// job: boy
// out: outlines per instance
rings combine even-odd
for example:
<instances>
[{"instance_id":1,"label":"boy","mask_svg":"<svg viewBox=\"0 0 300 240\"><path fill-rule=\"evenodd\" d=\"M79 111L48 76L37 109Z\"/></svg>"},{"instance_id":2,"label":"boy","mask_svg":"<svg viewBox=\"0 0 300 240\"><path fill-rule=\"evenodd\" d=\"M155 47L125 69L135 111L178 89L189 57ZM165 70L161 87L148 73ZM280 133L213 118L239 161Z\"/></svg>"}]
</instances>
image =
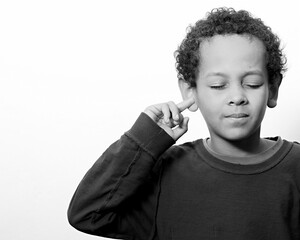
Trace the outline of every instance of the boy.
<instances>
[{"instance_id":1,"label":"boy","mask_svg":"<svg viewBox=\"0 0 300 240\"><path fill-rule=\"evenodd\" d=\"M69 208L68 215L71 225L83 232L105 237L125 239L159 239L198 240L202 239L237 240L300 239L300 145L279 138L260 138L260 127L267 106L271 108L276 106L279 88L285 68L285 59L280 49L280 41L263 22L250 16L248 12L224 8L214 10L204 19L192 26L176 53L179 86L184 100L177 105L172 102L158 104L148 107L139 117L133 127L116 142L109 147L84 177L74 195ZM183 117L182 112L187 108L192 111L200 110L209 128L210 138L189 142L179 146L171 146L187 131L188 118Z\"/></svg>"}]
</instances>

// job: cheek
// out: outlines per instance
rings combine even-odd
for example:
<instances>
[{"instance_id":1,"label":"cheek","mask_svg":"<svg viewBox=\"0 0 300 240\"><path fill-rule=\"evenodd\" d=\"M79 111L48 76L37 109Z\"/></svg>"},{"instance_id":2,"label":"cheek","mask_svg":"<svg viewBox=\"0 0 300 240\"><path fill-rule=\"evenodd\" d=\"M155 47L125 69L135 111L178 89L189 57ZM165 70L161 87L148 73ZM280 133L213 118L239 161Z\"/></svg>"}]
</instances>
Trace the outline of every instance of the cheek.
<instances>
[{"instance_id":1,"label":"cheek","mask_svg":"<svg viewBox=\"0 0 300 240\"><path fill-rule=\"evenodd\" d=\"M217 104L214 97L209 95L208 93L204 92L203 93L199 92L199 94L195 96L195 101L198 107L201 111L202 112L211 112L213 108L217 106Z\"/></svg>"},{"instance_id":2,"label":"cheek","mask_svg":"<svg viewBox=\"0 0 300 240\"><path fill-rule=\"evenodd\" d=\"M268 100L269 96L269 93L267 89L264 91L263 91L259 94L258 94L252 98L251 102L253 102L256 106L262 110L267 107Z\"/></svg>"},{"instance_id":3,"label":"cheek","mask_svg":"<svg viewBox=\"0 0 300 240\"><path fill-rule=\"evenodd\" d=\"M215 118L212 116L215 116L217 112L219 112L218 108L218 104L214 103L215 102L211 99L205 98L201 99L197 99L196 102L200 111L205 119L210 121Z\"/></svg>"}]
</instances>

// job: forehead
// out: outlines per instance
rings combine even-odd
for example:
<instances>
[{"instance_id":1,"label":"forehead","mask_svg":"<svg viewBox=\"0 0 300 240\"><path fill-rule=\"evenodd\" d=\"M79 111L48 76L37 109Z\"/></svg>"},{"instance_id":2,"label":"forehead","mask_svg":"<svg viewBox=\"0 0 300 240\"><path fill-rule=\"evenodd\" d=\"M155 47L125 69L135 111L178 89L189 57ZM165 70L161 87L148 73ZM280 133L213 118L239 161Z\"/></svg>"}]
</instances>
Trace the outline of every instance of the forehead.
<instances>
[{"instance_id":1,"label":"forehead","mask_svg":"<svg viewBox=\"0 0 300 240\"><path fill-rule=\"evenodd\" d=\"M266 50L264 45L262 41L255 37L251 37L247 35L217 35L211 38L205 40L201 43L200 48L200 70L210 69L213 68L218 68L215 70L225 70L238 69L265 68L266 62Z\"/></svg>"}]
</instances>

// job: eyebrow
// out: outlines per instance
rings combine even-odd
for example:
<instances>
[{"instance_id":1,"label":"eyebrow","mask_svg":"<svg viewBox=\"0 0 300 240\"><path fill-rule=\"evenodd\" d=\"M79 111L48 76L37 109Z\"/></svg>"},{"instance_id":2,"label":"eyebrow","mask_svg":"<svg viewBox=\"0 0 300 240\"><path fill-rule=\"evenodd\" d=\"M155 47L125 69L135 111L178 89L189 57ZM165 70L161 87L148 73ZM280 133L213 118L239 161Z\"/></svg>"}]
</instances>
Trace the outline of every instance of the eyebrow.
<instances>
[{"instance_id":1,"label":"eyebrow","mask_svg":"<svg viewBox=\"0 0 300 240\"><path fill-rule=\"evenodd\" d=\"M264 75L262 71L258 70L249 70L251 71L247 71L242 74L243 77L245 77L249 75L257 75L262 76ZM207 77L216 76L225 77L225 78L229 76L225 73L221 72L209 72L209 73L204 76Z\"/></svg>"},{"instance_id":2,"label":"eyebrow","mask_svg":"<svg viewBox=\"0 0 300 240\"><path fill-rule=\"evenodd\" d=\"M253 70L245 72L243 76L246 77L244 76L252 75L256 75L263 76L264 75L262 71L258 70Z\"/></svg>"},{"instance_id":3,"label":"eyebrow","mask_svg":"<svg viewBox=\"0 0 300 240\"><path fill-rule=\"evenodd\" d=\"M220 72L210 72L204 76L206 77L217 76L225 77L229 76L227 74Z\"/></svg>"}]
</instances>

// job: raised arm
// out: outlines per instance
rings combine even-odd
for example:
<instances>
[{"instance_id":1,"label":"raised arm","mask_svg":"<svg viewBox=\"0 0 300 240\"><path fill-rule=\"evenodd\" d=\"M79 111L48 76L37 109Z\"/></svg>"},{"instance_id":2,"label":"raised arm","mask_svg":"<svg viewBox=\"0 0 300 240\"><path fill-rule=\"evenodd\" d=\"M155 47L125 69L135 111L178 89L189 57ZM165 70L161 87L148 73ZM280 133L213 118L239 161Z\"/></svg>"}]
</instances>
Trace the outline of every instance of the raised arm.
<instances>
[{"instance_id":1,"label":"raised arm","mask_svg":"<svg viewBox=\"0 0 300 240\"><path fill-rule=\"evenodd\" d=\"M177 112L179 115L176 123L168 114L168 119L167 123L163 123L161 119L167 114L165 107L161 107L160 114L154 116L155 120L147 114L147 112L141 114L131 129L127 132L116 142L109 147L86 174L80 183L71 201L68 212L68 218L71 225L77 229L86 233L112 238L131 239L143 239L154 231L155 219L155 215L157 204L157 198L159 190L159 177L160 171L158 159L169 147L175 143L174 135L170 136L170 132L172 127L176 137L187 130L187 120L179 113L185 109L188 104L184 102L179 105ZM174 116L176 112L170 110L169 112ZM153 105L157 109L161 106Z\"/></svg>"}]
</instances>

